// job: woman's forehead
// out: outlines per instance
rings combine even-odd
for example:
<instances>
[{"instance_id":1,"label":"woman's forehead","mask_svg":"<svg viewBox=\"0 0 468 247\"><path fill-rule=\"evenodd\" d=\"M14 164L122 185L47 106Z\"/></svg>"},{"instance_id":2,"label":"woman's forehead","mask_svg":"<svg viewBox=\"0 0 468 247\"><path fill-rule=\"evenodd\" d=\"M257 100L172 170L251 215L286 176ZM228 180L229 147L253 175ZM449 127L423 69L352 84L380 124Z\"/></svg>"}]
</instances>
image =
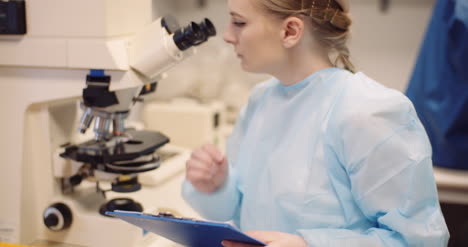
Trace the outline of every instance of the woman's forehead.
<instances>
[{"instance_id":1,"label":"woman's forehead","mask_svg":"<svg viewBox=\"0 0 468 247\"><path fill-rule=\"evenodd\" d=\"M231 14L235 14L240 16L245 17L259 14L259 9L255 7L256 2L261 1L259 0L228 0L228 4L229 10Z\"/></svg>"}]
</instances>

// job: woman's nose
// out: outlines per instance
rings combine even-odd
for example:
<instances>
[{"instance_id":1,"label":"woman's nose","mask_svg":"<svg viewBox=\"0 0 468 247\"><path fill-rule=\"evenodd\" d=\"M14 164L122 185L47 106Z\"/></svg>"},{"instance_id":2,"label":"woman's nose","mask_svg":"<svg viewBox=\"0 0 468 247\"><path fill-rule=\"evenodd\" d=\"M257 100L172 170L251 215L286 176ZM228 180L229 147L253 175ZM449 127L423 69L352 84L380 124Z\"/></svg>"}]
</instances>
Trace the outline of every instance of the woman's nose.
<instances>
[{"instance_id":1,"label":"woman's nose","mask_svg":"<svg viewBox=\"0 0 468 247\"><path fill-rule=\"evenodd\" d=\"M223 37L224 41L230 44L234 44L235 42L235 38L231 31L229 27L225 30L225 31L223 35Z\"/></svg>"}]
</instances>

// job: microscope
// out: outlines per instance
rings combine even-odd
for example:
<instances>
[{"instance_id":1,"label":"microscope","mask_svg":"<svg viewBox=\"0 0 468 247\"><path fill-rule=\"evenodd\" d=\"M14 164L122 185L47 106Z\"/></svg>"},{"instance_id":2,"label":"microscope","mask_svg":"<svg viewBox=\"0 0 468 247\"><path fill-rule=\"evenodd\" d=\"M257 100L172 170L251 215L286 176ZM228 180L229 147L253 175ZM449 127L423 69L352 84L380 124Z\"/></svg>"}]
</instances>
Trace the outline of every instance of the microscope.
<instances>
[{"instance_id":1,"label":"microscope","mask_svg":"<svg viewBox=\"0 0 468 247\"><path fill-rule=\"evenodd\" d=\"M111 190L115 192L127 193L141 190L141 185L138 181L138 174L156 169L160 166L160 157L154 152L168 142L169 138L159 132L129 129L125 128L125 120L129 115L130 109L136 102L141 101L143 96L156 90L157 82L147 83L149 84L113 91L108 90L112 79L101 70L91 70L86 79L86 87L83 91L81 107L83 112L79 122L78 131L83 134L89 129L94 119L93 131L94 135L93 139L79 144L66 145L61 157L74 161L78 166L71 169L77 170L74 175L62 178L62 190L67 193L80 184L82 180L90 176L102 180L111 180ZM215 27L208 18L199 23L192 22L188 26L180 27L177 21L170 15L157 20L147 29L132 39L130 47L130 53L133 60L131 66L146 78L156 78L163 72L182 58L186 50L203 43L216 34ZM104 216L106 211L121 210L143 211L142 205L128 198L119 198L111 201L101 207L100 212ZM47 214L44 222L56 222L56 214Z\"/></svg>"},{"instance_id":2,"label":"microscope","mask_svg":"<svg viewBox=\"0 0 468 247\"><path fill-rule=\"evenodd\" d=\"M164 72L195 53L194 47L202 44L217 33L209 19L180 26L174 18L169 16L155 18L153 13L156 8L151 0L122 0L118 1L98 0L8 0L0 2L0 108L8 117L0 126L4 139L1 146L3 163L0 178L0 192L2 199L0 206L0 242L54 246L138 246L143 235L140 229L104 215L105 211L122 210L143 211L144 200L154 197L160 200L170 201L179 194L165 191L139 193L144 190L139 179L141 175L151 172L157 173L164 162L157 151L169 142L169 138L160 132L141 129L127 124L134 105L142 101L147 94L156 91L158 81L164 78ZM124 193L129 196L117 196Z\"/></svg>"}]
</instances>

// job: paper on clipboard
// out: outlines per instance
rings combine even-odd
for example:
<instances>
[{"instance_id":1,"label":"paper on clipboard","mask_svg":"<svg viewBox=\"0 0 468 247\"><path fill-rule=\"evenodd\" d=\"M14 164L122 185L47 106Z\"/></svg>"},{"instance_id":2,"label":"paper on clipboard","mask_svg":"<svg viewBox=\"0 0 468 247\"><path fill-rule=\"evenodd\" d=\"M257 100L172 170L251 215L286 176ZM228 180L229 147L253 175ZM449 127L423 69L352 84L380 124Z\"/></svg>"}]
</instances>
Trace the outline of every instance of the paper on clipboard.
<instances>
[{"instance_id":1,"label":"paper on clipboard","mask_svg":"<svg viewBox=\"0 0 468 247\"><path fill-rule=\"evenodd\" d=\"M106 212L107 215L113 216L121 219L141 228L171 240L185 246L194 247L222 247L221 241L228 240L250 244L254 245L265 246L266 244L251 237L243 233L239 230L229 224L172 217L158 215L154 215L137 212L116 210L112 212L110 211Z\"/></svg>"}]
</instances>

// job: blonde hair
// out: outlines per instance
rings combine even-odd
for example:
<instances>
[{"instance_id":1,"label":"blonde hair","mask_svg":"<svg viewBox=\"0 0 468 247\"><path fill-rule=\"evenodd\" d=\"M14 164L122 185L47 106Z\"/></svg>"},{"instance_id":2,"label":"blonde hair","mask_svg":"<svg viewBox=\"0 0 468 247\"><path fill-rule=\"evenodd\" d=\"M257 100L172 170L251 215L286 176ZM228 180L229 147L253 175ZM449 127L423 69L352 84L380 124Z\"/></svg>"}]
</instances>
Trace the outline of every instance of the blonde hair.
<instances>
[{"instance_id":1,"label":"blonde hair","mask_svg":"<svg viewBox=\"0 0 468 247\"><path fill-rule=\"evenodd\" d=\"M261 7L269 13L279 18L284 19L290 16L297 15L307 16L312 25L314 36L329 52L336 51L337 55L334 65L338 67L338 63L341 63L345 69L354 73L355 69L354 66L350 60L350 53L347 45L347 41L350 33L349 28L351 24L351 20L348 13L344 12L340 5L334 0L260 0Z\"/></svg>"}]
</instances>

